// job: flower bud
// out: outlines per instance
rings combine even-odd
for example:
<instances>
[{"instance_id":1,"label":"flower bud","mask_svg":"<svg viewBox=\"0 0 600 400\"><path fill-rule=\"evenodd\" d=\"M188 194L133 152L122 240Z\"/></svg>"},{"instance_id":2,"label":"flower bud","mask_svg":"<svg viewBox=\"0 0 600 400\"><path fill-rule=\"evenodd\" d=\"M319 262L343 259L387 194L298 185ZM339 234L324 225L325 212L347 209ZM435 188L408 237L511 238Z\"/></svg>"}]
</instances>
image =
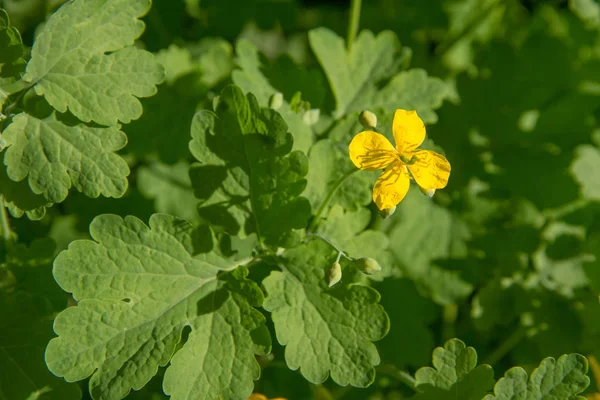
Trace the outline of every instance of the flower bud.
<instances>
[{"instance_id":1,"label":"flower bud","mask_svg":"<svg viewBox=\"0 0 600 400\"><path fill-rule=\"evenodd\" d=\"M320 110L318 109L312 109L305 111L303 115L303 122L307 125L312 125L318 122L320 114Z\"/></svg>"},{"instance_id":2,"label":"flower bud","mask_svg":"<svg viewBox=\"0 0 600 400\"><path fill-rule=\"evenodd\" d=\"M436 189L430 188L431 189L426 189L419 186L420 191L425 195L431 198L435 193Z\"/></svg>"},{"instance_id":3,"label":"flower bud","mask_svg":"<svg viewBox=\"0 0 600 400\"><path fill-rule=\"evenodd\" d=\"M327 270L325 278L327 283L330 288L341 280L342 274L341 266L339 262L334 262L328 270Z\"/></svg>"},{"instance_id":4,"label":"flower bud","mask_svg":"<svg viewBox=\"0 0 600 400\"><path fill-rule=\"evenodd\" d=\"M278 92L272 94L269 99L269 103L268 103L270 108L276 110L280 108L283 104L283 97L282 93Z\"/></svg>"},{"instance_id":5,"label":"flower bud","mask_svg":"<svg viewBox=\"0 0 600 400\"><path fill-rule=\"evenodd\" d=\"M352 262L360 271L368 275L371 275L381 271L381 267L379 265L376 260L368 257L356 259Z\"/></svg>"},{"instance_id":6,"label":"flower bud","mask_svg":"<svg viewBox=\"0 0 600 400\"><path fill-rule=\"evenodd\" d=\"M375 129L377 125L377 116L373 113L369 111L362 111L359 116L358 119L360 123L364 128L369 129Z\"/></svg>"},{"instance_id":7,"label":"flower bud","mask_svg":"<svg viewBox=\"0 0 600 400\"><path fill-rule=\"evenodd\" d=\"M220 102L220 96L218 95L212 99L213 105L213 110L216 112Z\"/></svg>"},{"instance_id":8,"label":"flower bud","mask_svg":"<svg viewBox=\"0 0 600 400\"><path fill-rule=\"evenodd\" d=\"M396 206L393 206L393 207L385 209L379 211L380 216L384 219L386 219L393 215L396 210Z\"/></svg>"}]
</instances>

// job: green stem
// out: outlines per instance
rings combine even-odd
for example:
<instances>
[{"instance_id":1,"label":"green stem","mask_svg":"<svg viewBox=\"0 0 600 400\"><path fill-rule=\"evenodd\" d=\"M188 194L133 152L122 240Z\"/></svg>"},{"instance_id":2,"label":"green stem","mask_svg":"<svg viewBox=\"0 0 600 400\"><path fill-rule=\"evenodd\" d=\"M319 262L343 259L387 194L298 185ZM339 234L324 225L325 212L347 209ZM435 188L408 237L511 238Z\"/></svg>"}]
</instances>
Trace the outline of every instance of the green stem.
<instances>
[{"instance_id":1,"label":"green stem","mask_svg":"<svg viewBox=\"0 0 600 400\"><path fill-rule=\"evenodd\" d=\"M0 90L6 94L6 95L10 95L28 89L34 85L34 83L22 81L23 80L21 80L8 84L1 86L0 85Z\"/></svg>"},{"instance_id":2,"label":"green stem","mask_svg":"<svg viewBox=\"0 0 600 400\"><path fill-rule=\"evenodd\" d=\"M352 45L358 31L360 19L361 4L362 0L352 0L351 3L350 17L349 22L347 36L347 51L350 52L352 47Z\"/></svg>"},{"instance_id":3,"label":"green stem","mask_svg":"<svg viewBox=\"0 0 600 400\"><path fill-rule=\"evenodd\" d=\"M324 237L321 236L316 234L311 234L308 236L313 237L319 239L326 243L338 252L338 256L335 262L339 262L340 257L342 256L351 261L354 259L352 258L347 255L334 244L329 240Z\"/></svg>"},{"instance_id":4,"label":"green stem","mask_svg":"<svg viewBox=\"0 0 600 400\"><path fill-rule=\"evenodd\" d=\"M419 389L417 389L416 381L414 377L407 372L400 370L392 365L381 365L376 368L377 372L386 375L395 379L403 383L413 390L419 393Z\"/></svg>"},{"instance_id":5,"label":"green stem","mask_svg":"<svg viewBox=\"0 0 600 400\"><path fill-rule=\"evenodd\" d=\"M330 190L327 196L322 203L316 213L314 218L309 227L308 230L312 232L317 228L321 215L324 211L328 205L334 195L339 188L346 179L359 169L352 169L339 178L334 184Z\"/></svg>"},{"instance_id":6,"label":"green stem","mask_svg":"<svg viewBox=\"0 0 600 400\"><path fill-rule=\"evenodd\" d=\"M5 206L4 205L4 200L2 196L0 196L0 228L2 232L2 236L5 243L8 243L11 239L11 229L9 223L8 217Z\"/></svg>"},{"instance_id":7,"label":"green stem","mask_svg":"<svg viewBox=\"0 0 600 400\"><path fill-rule=\"evenodd\" d=\"M524 338L527 331L525 327L519 326L507 339L496 348L484 359L483 363L493 366L505 356L509 352Z\"/></svg>"},{"instance_id":8,"label":"green stem","mask_svg":"<svg viewBox=\"0 0 600 400\"><path fill-rule=\"evenodd\" d=\"M562 218L568 215L584 208L590 204L589 200L579 199L554 209L546 210L542 213L548 220L557 220Z\"/></svg>"},{"instance_id":9,"label":"green stem","mask_svg":"<svg viewBox=\"0 0 600 400\"><path fill-rule=\"evenodd\" d=\"M458 306L455 304L449 304L444 307L443 312L443 320L442 335L444 342L450 339L455 337L455 324L457 319L458 313Z\"/></svg>"}]
</instances>

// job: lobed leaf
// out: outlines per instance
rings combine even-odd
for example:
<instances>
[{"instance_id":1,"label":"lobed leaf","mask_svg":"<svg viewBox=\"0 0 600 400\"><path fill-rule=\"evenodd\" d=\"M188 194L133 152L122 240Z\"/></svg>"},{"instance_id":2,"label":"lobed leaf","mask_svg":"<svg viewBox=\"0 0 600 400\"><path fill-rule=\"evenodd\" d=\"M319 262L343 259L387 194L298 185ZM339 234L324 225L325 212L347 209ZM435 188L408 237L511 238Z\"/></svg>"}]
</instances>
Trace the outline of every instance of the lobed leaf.
<instances>
[{"instance_id":1,"label":"lobed leaf","mask_svg":"<svg viewBox=\"0 0 600 400\"><path fill-rule=\"evenodd\" d=\"M148 97L156 94L156 87L164 78L164 71L150 52L133 47L134 41L143 33L144 25L138 18L144 15L150 7L150 0L80 0L67 3L52 15L36 38L23 80L33 85L37 94L44 96L50 105L60 112L69 111L84 122L92 121L105 125L115 125L119 121L127 123L141 116L143 109L137 97Z\"/></svg>"},{"instance_id":2,"label":"lobed leaf","mask_svg":"<svg viewBox=\"0 0 600 400\"><path fill-rule=\"evenodd\" d=\"M433 110L440 107L447 94L446 84L438 78L430 78L424 70L418 69L397 73L399 66L400 45L395 34L387 30L375 36L369 31L362 31L355 40L350 51L346 50L344 40L333 32L325 28L318 28L309 31L309 42L329 81L336 103L334 118L339 119L351 112L358 112L372 107L415 109L426 123L437 122L437 116ZM381 89L382 82L386 82L390 77L392 79Z\"/></svg>"},{"instance_id":3,"label":"lobed leaf","mask_svg":"<svg viewBox=\"0 0 600 400\"><path fill-rule=\"evenodd\" d=\"M335 255L327 245L315 240L283 253L280 266L282 271L273 272L262 282L268 294L263 307L271 313L278 341L286 347L285 357L288 367L294 370L299 369L303 376L312 383L322 383L329 375L337 384L364 387L372 383L375 376L374 367L381 361L372 341L383 339L389 328L389 318L379 303L379 293L368 287L358 285L348 286L339 285L329 290L324 276L326 270L335 259Z\"/></svg>"},{"instance_id":4,"label":"lobed leaf","mask_svg":"<svg viewBox=\"0 0 600 400\"><path fill-rule=\"evenodd\" d=\"M272 109L261 109L252 93L244 96L240 88L228 85L222 92L215 113L204 110L197 113L192 124L192 140L189 147L194 156L201 164L193 167L190 173L196 196L202 200L199 210L201 217L214 225L221 226L227 233L243 235L256 232L261 240L270 244L297 243L297 236L291 230L305 227L310 214L310 205L307 199L299 196L305 188L308 163L306 156L298 151L291 152L293 139L280 115Z\"/></svg>"},{"instance_id":5,"label":"lobed leaf","mask_svg":"<svg viewBox=\"0 0 600 400\"><path fill-rule=\"evenodd\" d=\"M583 400L583 396L577 396L590 384L590 378L586 375L588 368L588 362L586 358L578 354L566 354L556 359L549 357L543 360L537 368L533 370L528 380L527 372L522 367L515 367L508 370L503 377L495 385L493 395L487 395L483 400L577 400Z\"/></svg>"},{"instance_id":6,"label":"lobed leaf","mask_svg":"<svg viewBox=\"0 0 600 400\"><path fill-rule=\"evenodd\" d=\"M17 183L26 177L33 193L42 195L51 202L58 203L64 201L71 186L90 197L97 197L101 194L110 197L121 197L127 188L127 177L129 169L125 161L114 153L126 145L126 136L116 127L94 128L81 124L74 126L65 125L52 115L42 120L27 114L22 113L15 116L12 122L1 135L8 145L4 159L8 177Z\"/></svg>"},{"instance_id":7,"label":"lobed leaf","mask_svg":"<svg viewBox=\"0 0 600 400\"><path fill-rule=\"evenodd\" d=\"M458 399L471 400L479 400L491 389L494 383L492 368L488 365L477 366L477 353L472 347L468 347L461 341L457 339L451 339L445 343L444 347L439 347L434 350L432 359L434 368L428 367L420 368L415 374L417 389L423 391L412 398L416 400L437 399L454 397Z\"/></svg>"},{"instance_id":8,"label":"lobed leaf","mask_svg":"<svg viewBox=\"0 0 600 400\"><path fill-rule=\"evenodd\" d=\"M190 223L162 214L154 214L147 226L135 217L120 218L114 215L99 215L90 226L90 233L94 241L84 240L74 242L57 257L54 266L55 279L64 290L72 293L79 304L60 313L55 320L54 329L58 337L50 341L46 353L47 366L53 373L70 381L82 380L91 375L90 392L94 398L115 400L125 397L131 389L139 390L156 374L159 366L165 366L172 361L165 374L164 391L174 399L234 399L247 397L253 390L252 380L258 378L260 371L253 354L266 354L270 348L270 339L262 315L252 307L260 306L263 296L257 285L245 278L245 269L234 270L237 264L226 261L211 253L195 255L195 242ZM192 327L184 346L173 356L186 326Z\"/></svg>"}]
</instances>

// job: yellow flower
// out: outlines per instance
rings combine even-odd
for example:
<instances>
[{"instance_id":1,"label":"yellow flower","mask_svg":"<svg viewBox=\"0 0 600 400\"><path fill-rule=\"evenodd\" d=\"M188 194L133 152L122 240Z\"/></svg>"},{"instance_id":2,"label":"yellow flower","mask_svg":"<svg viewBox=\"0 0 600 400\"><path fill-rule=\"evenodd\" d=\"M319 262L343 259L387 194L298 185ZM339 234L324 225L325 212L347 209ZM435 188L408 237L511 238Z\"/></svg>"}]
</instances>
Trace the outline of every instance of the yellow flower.
<instances>
[{"instance_id":1,"label":"yellow flower","mask_svg":"<svg viewBox=\"0 0 600 400\"><path fill-rule=\"evenodd\" d=\"M396 144L395 148L385 136L372 131L362 131L354 137L349 146L349 153L352 161L360 170L378 170L387 168L378 179L373 188L373 200L380 210L384 210L394 207L403 200L409 188L410 179L414 179L421 188L426 191L432 191L443 188L447 185L451 168L447 159L439 153L418 148L425 139L425 125L415 111L410 111L399 109L395 112L392 129Z\"/></svg>"},{"instance_id":2,"label":"yellow flower","mask_svg":"<svg viewBox=\"0 0 600 400\"><path fill-rule=\"evenodd\" d=\"M261 394L257 393L254 393L250 395L250 397L246 400L267 400L269 399L265 396ZM273 400L288 400L284 398L273 398L275 399L270 399Z\"/></svg>"}]
</instances>

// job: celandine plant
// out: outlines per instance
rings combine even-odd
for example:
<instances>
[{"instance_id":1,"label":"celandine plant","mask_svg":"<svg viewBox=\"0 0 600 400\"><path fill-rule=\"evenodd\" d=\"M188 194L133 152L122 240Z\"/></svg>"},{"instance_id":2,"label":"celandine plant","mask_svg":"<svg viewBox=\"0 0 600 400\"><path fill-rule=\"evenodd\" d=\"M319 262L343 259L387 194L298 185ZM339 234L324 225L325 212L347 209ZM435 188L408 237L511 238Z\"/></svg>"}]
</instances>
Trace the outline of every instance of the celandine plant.
<instances>
[{"instance_id":1,"label":"celandine plant","mask_svg":"<svg viewBox=\"0 0 600 400\"><path fill-rule=\"evenodd\" d=\"M600 167L596 119L600 104L595 73L600 57L600 6L590 0L569 3L569 8L518 2L455 0L403 4L383 1L364 4L364 26L394 27L415 49L401 46L396 32L358 31L362 1L352 0L346 40L336 33L336 21L345 14L326 7L308 10L293 1L228 1L70 0L28 6L14 1L0 1L0 398L13 400L130 399L216 400L377 399L546 400L578 398L589 385L588 360L598 378L600 369L594 355L600 347L598 171ZM424 68L409 68L412 59L443 78L430 77ZM548 193L551 184L562 184L560 191ZM311 15L331 27L315 26Z\"/></svg>"}]
</instances>

